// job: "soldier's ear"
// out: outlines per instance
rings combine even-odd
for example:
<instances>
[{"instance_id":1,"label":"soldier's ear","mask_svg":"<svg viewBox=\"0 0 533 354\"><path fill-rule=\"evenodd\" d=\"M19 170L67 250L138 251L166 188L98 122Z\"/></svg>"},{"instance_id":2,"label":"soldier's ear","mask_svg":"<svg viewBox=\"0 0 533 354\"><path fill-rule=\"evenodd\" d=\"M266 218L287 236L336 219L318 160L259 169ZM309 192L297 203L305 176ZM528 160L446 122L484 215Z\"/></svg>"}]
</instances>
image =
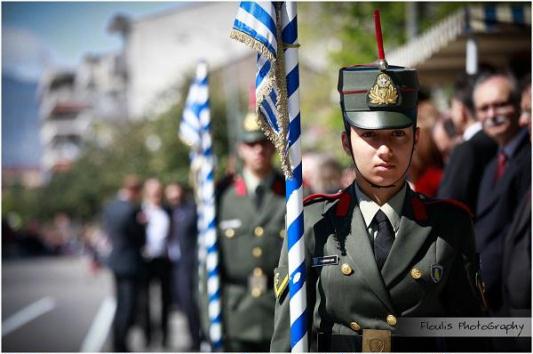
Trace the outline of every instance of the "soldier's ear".
<instances>
[{"instance_id":1,"label":"soldier's ear","mask_svg":"<svg viewBox=\"0 0 533 354\"><path fill-rule=\"evenodd\" d=\"M343 150L350 156L352 156L351 145L350 138L346 132L347 131L343 131L341 134L341 139Z\"/></svg>"},{"instance_id":2,"label":"soldier's ear","mask_svg":"<svg viewBox=\"0 0 533 354\"><path fill-rule=\"evenodd\" d=\"M414 133L414 145L416 146L419 140L420 130L420 128L418 127L416 127Z\"/></svg>"}]
</instances>

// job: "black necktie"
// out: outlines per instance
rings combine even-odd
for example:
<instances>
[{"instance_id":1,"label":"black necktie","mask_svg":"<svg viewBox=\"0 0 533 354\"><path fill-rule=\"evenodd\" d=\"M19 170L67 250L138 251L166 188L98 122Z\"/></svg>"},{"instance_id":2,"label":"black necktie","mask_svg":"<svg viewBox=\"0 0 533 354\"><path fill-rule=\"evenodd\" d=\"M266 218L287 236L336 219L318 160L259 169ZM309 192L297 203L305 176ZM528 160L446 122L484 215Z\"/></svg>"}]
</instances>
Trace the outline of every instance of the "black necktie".
<instances>
[{"instance_id":1,"label":"black necktie","mask_svg":"<svg viewBox=\"0 0 533 354\"><path fill-rule=\"evenodd\" d=\"M377 265L379 270L381 270L386 260L391 248L394 241L394 234L390 223L387 217L383 212L384 211L379 210L376 214L374 218L376 225L377 223L378 230L377 235L374 241L374 253Z\"/></svg>"},{"instance_id":2,"label":"black necktie","mask_svg":"<svg viewBox=\"0 0 533 354\"><path fill-rule=\"evenodd\" d=\"M265 187L261 184L257 186L255 192L255 204L257 209L259 209L261 207L263 200L265 189Z\"/></svg>"}]
</instances>

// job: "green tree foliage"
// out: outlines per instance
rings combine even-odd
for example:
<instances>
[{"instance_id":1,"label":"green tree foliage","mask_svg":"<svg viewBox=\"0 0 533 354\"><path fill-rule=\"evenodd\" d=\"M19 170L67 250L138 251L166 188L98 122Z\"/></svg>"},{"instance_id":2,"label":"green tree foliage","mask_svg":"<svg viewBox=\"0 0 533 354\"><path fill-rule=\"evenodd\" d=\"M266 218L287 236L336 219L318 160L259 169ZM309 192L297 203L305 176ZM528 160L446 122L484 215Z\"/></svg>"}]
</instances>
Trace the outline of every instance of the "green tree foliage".
<instances>
[{"instance_id":1,"label":"green tree foliage","mask_svg":"<svg viewBox=\"0 0 533 354\"><path fill-rule=\"evenodd\" d=\"M46 221L54 217L57 213L62 212L79 221L90 221L98 218L103 204L115 194L124 176L128 174L137 174L142 178L157 177L164 183L178 181L187 184L189 180L189 147L183 144L178 137L178 130L183 108L183 104L189 85L188 81L181 90L183 99L160 116L137 121L129 121L118 123L99 123L94 125L91 133L88 132L81 154L68 171L54 173L44 187L28 190L19 185L4 189L3 194L3 216L14 213L22 218L22 223L35 219ZM211 94L212 129L214 137L214 149L216 156L225 157L218 160L220 174L224 169L227 154L226 119L223 101L216 98L221 96L215 92Z\"/></svg>"},{"instance_id":2,"label":"green tree foliage","mask_svg":"<svg viewBox=\"0 0 533 354\"><path fill-rule=\"evenodd\" d=\"M340 147L339 135L343 128L336 90L338 70L342 67L357 64L373 63L377 58L377 48L374 30L373 13L376 8L380 10L381 22L385 49L386 53L406 43L407 2L306 2L298 4L301 53L305 50L319 51L326 54L327 60L326 72L317 73L315 77L306 76L305 72L302 73L301 97L303 136L303 148L324 151L335 152L338 158L349 164ZM460 8L464 7L468 3L416 2L419 34L423 32Z\"/></svg>"}]
</instances>

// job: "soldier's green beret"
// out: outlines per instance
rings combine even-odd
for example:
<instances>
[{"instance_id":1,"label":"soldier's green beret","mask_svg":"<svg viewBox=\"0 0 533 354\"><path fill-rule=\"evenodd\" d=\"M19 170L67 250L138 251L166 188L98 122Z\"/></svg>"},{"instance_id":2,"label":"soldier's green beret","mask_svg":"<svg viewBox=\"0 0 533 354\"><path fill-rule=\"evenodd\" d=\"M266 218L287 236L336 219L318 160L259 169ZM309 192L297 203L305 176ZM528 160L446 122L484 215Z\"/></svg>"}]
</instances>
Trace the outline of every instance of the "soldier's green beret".
<instances>
[{"instance_id":1,"label":"soldier's green beret","mask_svg":"<svg viewBox=\"0 0 533 354\"><path fill-rule=\"evenodd\" d=\"M258 123L258 119L257 114L253 112L249 112L245 117L242 123L240 134L240 141L245 143L249 143L266 140L268 139L261 129Z\"/></svg>"},{"instance_id":2,"label":"soldier's green beret","mask_svg":"<svg viewBox=\"0 0 533 354\"><path fill-rule=\"evenodd\" d=\"M360 65L342 68L339 72L338 89L339 93L343 119L353 126L365 129L386 129L403 128L416 125L417 113L417 97L419 88L416 70L397 66Z\"/></svg>"}]
</instances>

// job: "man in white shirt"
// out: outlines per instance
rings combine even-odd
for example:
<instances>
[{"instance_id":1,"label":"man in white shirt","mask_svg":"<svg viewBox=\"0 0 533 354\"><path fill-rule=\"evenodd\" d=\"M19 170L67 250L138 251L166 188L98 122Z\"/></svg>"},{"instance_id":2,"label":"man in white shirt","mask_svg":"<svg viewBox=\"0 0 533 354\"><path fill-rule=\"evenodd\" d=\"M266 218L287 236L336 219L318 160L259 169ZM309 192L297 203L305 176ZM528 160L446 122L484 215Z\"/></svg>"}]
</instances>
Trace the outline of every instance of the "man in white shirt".
<instances>
[{"instance_id":1,"label":"man in white shirt","mask_svg":"<svg viewBox=\"0 0 533 354\"><path fill-rule=\"evenodd\" d=\"M160 287L161 301L161 344L165 347L168 343L168 318L171 301L171 277L172 267L168 252L168 245L171 221L169 212L166 208L162 206L162 193L163 189L161 183L155 178L149 178L144 185L144 199L142 207L147 220L146 235L146 243L143 254L146 263L147 273L144 294L144 328L146 344L148 346L152 341L151 309L150 308L151 302L150 289L152 284L155 283Z\"/></svg>"}]
</instances>

